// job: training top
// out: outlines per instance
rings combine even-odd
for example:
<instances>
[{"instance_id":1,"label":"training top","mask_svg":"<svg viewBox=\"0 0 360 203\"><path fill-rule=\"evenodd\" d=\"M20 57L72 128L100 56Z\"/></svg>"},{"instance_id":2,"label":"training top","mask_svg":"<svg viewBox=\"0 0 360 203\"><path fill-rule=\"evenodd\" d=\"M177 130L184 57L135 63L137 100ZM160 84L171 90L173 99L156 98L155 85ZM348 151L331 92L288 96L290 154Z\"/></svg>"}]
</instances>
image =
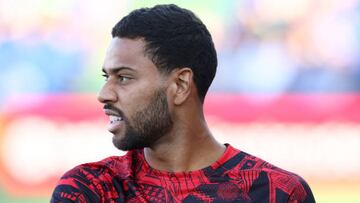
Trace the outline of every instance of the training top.
<instances>
[{"instance_id":1,"label":"training top","mask_svg":"<svg viewBox=\"0 0 360 203\"><path fill-rule=\"evenodd\" d=\"M120 203L127 202L139 203L144 202L222 202L249 202L260 203L264 202L271 203L289 202L294 203L311 203L315 202L313 195L309 186L301 177L293 173L283 170L256 157L234 148L226 143L226 149L223 155L213 164L203 169L189 172L171 172L161 171L153 168L145 161L143 150L130 150L123 156L113 156L98 162L83 164L76 167L64 174L59 181L52 195L51 202L77 202L82 203L116 202Z\"/></svg>"}]
</instances>

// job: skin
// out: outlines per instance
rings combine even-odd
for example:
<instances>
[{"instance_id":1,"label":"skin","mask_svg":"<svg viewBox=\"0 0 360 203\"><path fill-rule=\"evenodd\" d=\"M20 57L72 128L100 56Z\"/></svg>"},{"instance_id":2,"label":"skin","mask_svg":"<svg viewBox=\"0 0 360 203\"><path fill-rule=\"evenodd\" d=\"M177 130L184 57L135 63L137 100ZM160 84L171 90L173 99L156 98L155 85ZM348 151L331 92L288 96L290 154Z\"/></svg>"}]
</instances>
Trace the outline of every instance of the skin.
<instances>
[{"instance_id":1,"label":"skin","mask_svg":"<svg viewBox=\"0 0 360 203\"><path fill-rule=\"evenodd\" d=\"M217 142L213 137L206 123L203 112L203 105L198 96L195 84L193 81L193 73L191 69L187 67L182 67L175 70L168 74L161 74L155 65L144 52L145 43L141 38L133 39L115 37L112 40L106 54L103 67L103 70L107 76L107 80L98 95L98 99L101 103L110 105L122 111L126 118L131 118L140 109L145 109L150 105L149 101L153 98L155 93L160 90L164 91L167 99L168 109L173 122L171 128L165 133L159 137L149 146L144 149L145 158L151 167L160 170L174 172L182 172L198 170L207 167L216 161L225 152L225 146ZM125 127L124 126L119 130L113 133L115 139L122 139L125 135ZM119 69L119 67L126 67L126 69Z\"/></svg>"}]
</instances>

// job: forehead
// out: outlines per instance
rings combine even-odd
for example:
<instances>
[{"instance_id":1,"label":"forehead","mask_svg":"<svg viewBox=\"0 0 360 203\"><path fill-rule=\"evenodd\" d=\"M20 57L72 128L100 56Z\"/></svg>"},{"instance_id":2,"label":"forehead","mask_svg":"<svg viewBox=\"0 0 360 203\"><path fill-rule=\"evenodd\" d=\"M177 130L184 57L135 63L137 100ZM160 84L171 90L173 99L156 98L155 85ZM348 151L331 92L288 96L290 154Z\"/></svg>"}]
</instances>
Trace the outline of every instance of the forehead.
<instances>
[{"instance_id":1,"label":"forehead","mask_svg":"<svg viewBox=\"0 0 360 203\"><path fill-rule=\"evenodd\" d=\"M158 71L155 65L145 54L145 42L141 39L134 39L122 38L115 37L111 41L106 53L103 67L106 72L113 70L111 69L116 69L120 67L125 67L139 71L142 71L148 69L154 71Z\"/></svg>"}]
</instances>

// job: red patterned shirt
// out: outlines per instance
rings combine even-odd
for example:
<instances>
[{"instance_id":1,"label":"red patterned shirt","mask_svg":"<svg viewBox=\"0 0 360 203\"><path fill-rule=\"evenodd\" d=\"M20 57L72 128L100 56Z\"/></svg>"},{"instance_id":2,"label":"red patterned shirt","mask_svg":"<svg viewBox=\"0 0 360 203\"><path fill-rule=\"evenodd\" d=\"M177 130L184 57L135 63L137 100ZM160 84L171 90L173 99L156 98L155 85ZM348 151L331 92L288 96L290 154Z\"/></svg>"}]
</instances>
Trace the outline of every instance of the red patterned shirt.
<instances>
[{"instance_id":1,"label":"red patterned shirt","mask_svg":"<svg viewBox=\"0 0 360 203\"><path fill-rule=\"evenodd\" d=\"M214 163L210 166L200 170L188 172L180 172L174 173L161 171L151 168L145 160L143 150L133 150L128 152L123 156L110 157L98 162L80 165L69 171L61 178L53 193L51 202L137 202L219 202L267 202L271 203L286 202L291 202L295 203L302 202L311 203L315 202L314 198L310 189L306 182L299 176L290 172L280 169L258 158L236 149L228 144L225 153Z\"/></svg>"}]
</instances>

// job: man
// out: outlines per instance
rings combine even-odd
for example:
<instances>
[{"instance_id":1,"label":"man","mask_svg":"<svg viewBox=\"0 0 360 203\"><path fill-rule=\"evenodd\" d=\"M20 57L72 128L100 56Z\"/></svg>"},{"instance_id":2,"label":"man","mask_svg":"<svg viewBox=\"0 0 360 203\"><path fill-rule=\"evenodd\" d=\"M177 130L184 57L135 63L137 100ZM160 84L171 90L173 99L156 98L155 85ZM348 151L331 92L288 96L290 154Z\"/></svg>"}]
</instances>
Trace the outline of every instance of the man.
<instances>
[{"instance_id":1,"label":"man","mask_svg":"<svg viewBox=\"0 0 360 203\"><path fill-rule=\"evenodd\" d=\"M112 30L112 40L106 54L103 70L106 81L97 98L104 105L104 113L109 116L108 130L113 134L113 143L118 149L128 151L126 155L110 157L98 162L80 165L66 173L60 180L53 193L51 202L315 202L309 187L301 177L276 167L260 159L234 148L228 144L220 144L213 137L207 126L203 111L203 104L206 93L215 75L217 64L216 52L209 32L204 25L191 11L172 5L159 5L152 8L139 9L132 12L121 20Z\"/></svg>"}]
</instances>

